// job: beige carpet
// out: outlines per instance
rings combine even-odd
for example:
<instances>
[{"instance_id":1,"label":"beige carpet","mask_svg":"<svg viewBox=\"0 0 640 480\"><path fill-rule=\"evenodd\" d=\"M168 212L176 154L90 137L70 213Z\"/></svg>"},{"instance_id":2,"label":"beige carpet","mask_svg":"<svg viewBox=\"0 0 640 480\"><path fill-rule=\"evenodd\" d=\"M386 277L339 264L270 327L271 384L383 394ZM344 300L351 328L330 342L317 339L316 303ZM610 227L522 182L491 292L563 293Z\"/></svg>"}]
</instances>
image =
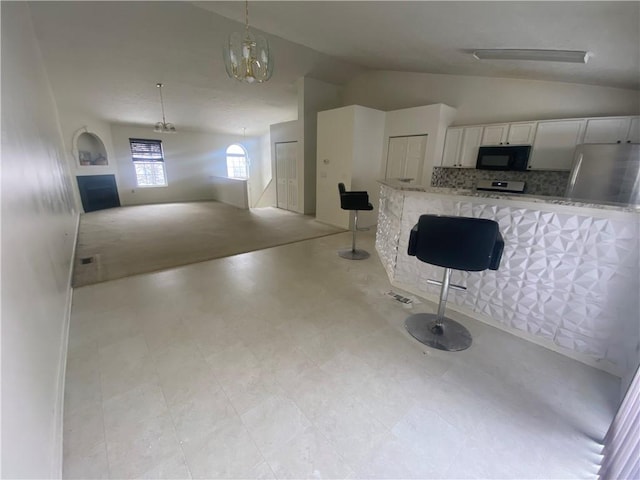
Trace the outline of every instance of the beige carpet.
<instances>
[{"instance_id":1,"label":"beige carpet","mask_svg":"<svg viewBox=\"0 0 640 480\"><path fill-rule=\"evenodd\" d=\"M81 216L78 242L74 267L73 287L76 287L213 259L337 233L345 231L318 222L311 217L275 208L265 208L244 210L214 201L122 207L88 213Z\"/></svg>"}]
</instances>

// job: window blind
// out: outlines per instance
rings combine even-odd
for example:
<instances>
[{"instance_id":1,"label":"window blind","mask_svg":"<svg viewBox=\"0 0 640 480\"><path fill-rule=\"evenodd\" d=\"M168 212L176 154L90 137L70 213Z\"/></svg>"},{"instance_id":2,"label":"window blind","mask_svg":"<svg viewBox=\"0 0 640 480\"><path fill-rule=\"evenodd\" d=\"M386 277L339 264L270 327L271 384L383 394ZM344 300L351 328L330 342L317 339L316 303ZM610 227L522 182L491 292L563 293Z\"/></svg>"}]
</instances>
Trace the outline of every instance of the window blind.
<instances>
[{"instance_id":1,"label":"window blind","mask_svg":"<svg viewBox=\"0 0 640 480\"><path fill-rule=\"evenodd\" d=\"M161 140L134 139L130 137L130 145L133 162L139 161L150 162L164 162L162 144Z\"/></svg>"}]
</instances>

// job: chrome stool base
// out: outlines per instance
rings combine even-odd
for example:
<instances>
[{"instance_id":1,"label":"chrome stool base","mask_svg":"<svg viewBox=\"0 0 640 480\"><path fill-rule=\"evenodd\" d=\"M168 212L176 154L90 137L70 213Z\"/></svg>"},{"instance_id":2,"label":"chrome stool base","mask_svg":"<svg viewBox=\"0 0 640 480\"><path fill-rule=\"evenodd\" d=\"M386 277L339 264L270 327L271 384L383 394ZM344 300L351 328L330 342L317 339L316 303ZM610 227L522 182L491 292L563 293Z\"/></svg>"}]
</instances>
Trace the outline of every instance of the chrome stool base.
<instances>
[{"instance_id":1,"label":"chrome stool base","mask_svg":"<svg viewBox=\"0 0 640 480\"><path fill-rule=\"evenodd\" d=\"M352 260L361 260L369 258L370 254L367 251L359 249L346 249L344 250L340 250L337 254L342 258Z\"/></svg>"},{"instance_id":2,"label":"chrome stool base","mask_svg":"<svg viewBox=\"0 0 640 480\"><path fill-rule=\"evenodd\" d=\"M470 332L464 326L457 322L448 318L444 317L440 320L440 325L438 325L438 314L433 314L421 313L411 315L406 319L405 324L406 329L415 339L424 344L433 348L446 351L460 351L471 347L472 339Z\"/></svg>"}]
</instances>

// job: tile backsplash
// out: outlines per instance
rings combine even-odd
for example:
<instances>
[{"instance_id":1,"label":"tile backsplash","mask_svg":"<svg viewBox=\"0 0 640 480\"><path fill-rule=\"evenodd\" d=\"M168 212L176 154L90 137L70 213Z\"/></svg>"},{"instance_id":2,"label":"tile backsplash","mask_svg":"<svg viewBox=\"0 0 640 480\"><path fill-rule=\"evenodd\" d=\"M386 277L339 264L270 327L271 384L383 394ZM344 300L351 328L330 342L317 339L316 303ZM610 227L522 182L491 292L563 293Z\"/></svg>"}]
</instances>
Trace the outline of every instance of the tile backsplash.
<instances>
[{"instance_id":1,"label":"tile backsplash","mask_svg":"<svg viewBox=\"0 0 640 480\"><path fill-rule=\"evenodd\" d=\"M570 171L502 171L480 170L472 168L459 168L433 167L431 186L436 187L463 188L475 189L479 180L524 181L526 186L524 193L532 195L563 196L569 179Z\"/></svg>"}]
</instances>

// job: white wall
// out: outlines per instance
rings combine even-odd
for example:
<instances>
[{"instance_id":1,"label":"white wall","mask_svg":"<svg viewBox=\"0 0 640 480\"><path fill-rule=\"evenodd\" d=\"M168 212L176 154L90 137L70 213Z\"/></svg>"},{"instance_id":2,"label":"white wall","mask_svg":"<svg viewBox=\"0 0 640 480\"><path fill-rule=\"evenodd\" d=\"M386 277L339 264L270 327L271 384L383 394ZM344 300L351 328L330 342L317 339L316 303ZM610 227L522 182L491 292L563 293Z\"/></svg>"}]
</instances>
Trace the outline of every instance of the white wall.
<instances>
[{"instance_id":1,"label":"white wall","mask_svg":"<svg viewBox=\"0 0 640 480\"><path fill-rule=\"evenodd\" d=\"M67 166L56 107L31 22L28 5L20 2L1 2L2 74L2 310L2 478L60 478L62 471L62 408L70 300L70 274L78 214L75 209L70 176Z\"/></svg>"},{"instance_id":2,"label":"white wall","mask_svg":"<svg viewBox=\"0 0 640 480\"><path fill-rule=\"evenodd\" d=\"M223 177L227 175L226 162L226 148L234 142L243 145L248 152L251 161L257 165L261 165L261 143L259 138L245 138L237 136L184 131L180 131L176 134L161 134L153 132L152 127L139 127L115 124L111 127L115 159L117 166L119 182L118 187L122 205L129 205L188 201L213 200L212 177ZM131 159L129 138L157 139L162 141L168 187L137 188L134 168ZM262 192L253 191L253 196L259 198Z\"/></svg>"},{"instance_id":3,"label":"white wall","mask_svg":"<svg viewBox=\"0 0 640 480\"><path fill-rule=\"evenodd\" d=\"M359 227L369 227L377 224L379 186L378 182L382 153L382 146L385 124L385 112L355 105L351 105L318 113L317 179L316 220L342 228L350 228L350 212L341 210L337 183L344 183L347 190L363 190L368 192L370 202L374 207L373 211L359 211Z\"/></svg>"},{"instance_id":4,"label":"white wall","mask_svg":"<svg viewBox=\"0 0 640 480\"><path fill-rule=\"evenodd\" d=\"M234 206L243 209L248 209L249 207L247 180L242 179L214 176L211 180L212 184L213 198L214 200Z\"/></svg>"},{"instance_id":5,"label":"white wall","mask_svg":"<svg viewBox=\"0 0 640 480\"><path fill-rule=\"evenodd\" d=\"M344 105L357 104L387 111L409 107L444 103L457 109L455 125L593 116L631 115L640 113L640 91L596 86L534 80L383 71L375 71L358 76L346 85L343 94Z\"/></svg>"},{"instance_id":6,"label":"white wall","mask_svg":"<svg viewBox=\"0 0 640 480\"><path fill-rule=\"evenodd\" d=\"M269 133L258 137L248 137L240 139L239 144L243 145L247 151L249 158L249 178L247 182L248 196L248 207L256 207L268 194L266 191L271 181L272 172L271 167L271 159L269 149Z\"/></svg>"},{"instance_id":7,"label":"white wall","mask_svg":"<svg viewBox=\"0 0 640 480\"><path fill-rule=\"evenodd\" d=\"M298 169L298 181L301 204L300 213L311 214L315 213L316 203L316 172L317 136L317 112L326 110L341 106L341 87L307 77L298 80L298 107L299 131L300 152L303 156L303 161L297 163L304 167Z\"/></svg>"},{"instance_id":8,"label":"white wall","mask_svg":"<svg viewBox=\"0 0 640 480\"><path fill-rule=\"evenodd\" d=\"M383 151L383 133L385 129L386 114L382 111L356 106L355 111L355 122L353 127L354 135L352 175L351 179L350 190L367 191L369 195L369 201L375 208L371 211L360 211L358 221L360 227L370 227L377 224L379 204L379 194L380 186L378 182L380 178L379 172L381 168ZM336 195L337 185L334 185L334 195Z\"/></svg>"},{"instance_id":9,"label":"white wall","mask_svg":"<svg viewBox=\"0 0 640 480\"><path fill-rule=\"evenodd\" d=\"M257 192L263 192L258 195L252 194L251 202L252 201L251 207L270 207L276 205L276 184L274 179L275 169L273 168L271 135L267 134L260 137L261 166L259 172L255 173L252 166L251 183L253 186L255 181L260 185L251 189Z\"/></svg>"},{"instance_id":10,"label":"white wall","mask_svg":"<svg viewBox=\"0 0 640 480\"><path fill-rule=\"evenodd\" d=\"M433 167L440 164L447 127L451 124L456 116L456 110L446 105L437 104L390 111L386 113L385 130L383 145L382 160L378 178L384 178L388 153L389 137L398 136L418 135L427 134L427 141L425 155L425 160L422 179L418 179L418 183L425 185L430 185Z\"/></svg>"}]
</instances>

